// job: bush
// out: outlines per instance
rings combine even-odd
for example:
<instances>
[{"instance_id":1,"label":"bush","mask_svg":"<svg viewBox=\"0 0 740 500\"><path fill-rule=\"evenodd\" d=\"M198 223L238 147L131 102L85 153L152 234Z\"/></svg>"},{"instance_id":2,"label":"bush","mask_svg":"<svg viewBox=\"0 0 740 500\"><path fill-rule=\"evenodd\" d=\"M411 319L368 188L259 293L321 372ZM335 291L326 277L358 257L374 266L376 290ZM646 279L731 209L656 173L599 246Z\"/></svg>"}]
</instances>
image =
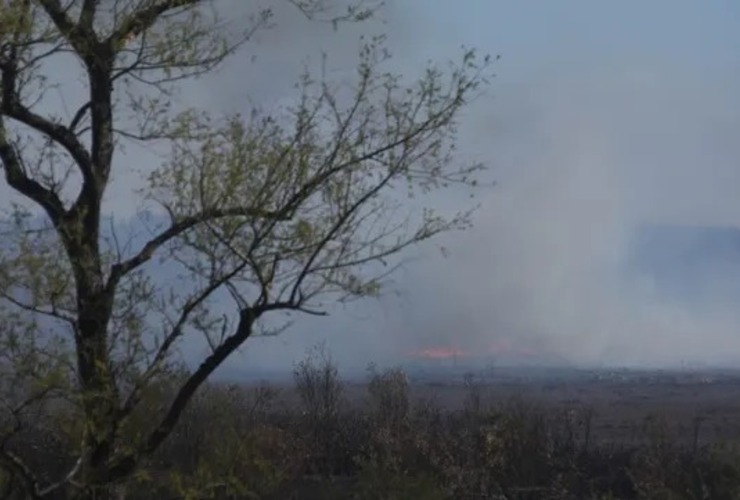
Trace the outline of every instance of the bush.
<instances>
[{"instance_id":1,"label":"bush","mask_svg":"<svg viewBox=\"0 0 740 500\"><path fill-rule=\"evenodd\" d=\"M382 370L369 366L365 405L351 407L344 399L345 388L330 355L321 345L294 367L297 407L277 405L280 391L264 385L248 388L211 384L202 389L167 442L140 473L118 488L121 500L163 498L228 500L247 499L482 499L634 499L719 500L740 498L740 451L727 445L698 448L694 442L682 448L664 417L656 416L642 422L643 445L630 447L598 444L590 440L592 409L572 405L555 412L519 400L501 401L494 406L485 396L483 383L469 376L464 382L468 397L461 411L439 408L430 401L413 403L407 375L399 368ZM74 434L74 408L60 406L42 420L26 421L12 443L4 443L46 467L50 481L67 471L74 458L75 444L66 436ZM0 465L0 498L18 499L19 476ZM159 392L149 395L153 406L170 396L165 383ZM134 425L125 431L137 436ZM54 500L66 498L61 490Z\"/></svg>"}]
</instances>

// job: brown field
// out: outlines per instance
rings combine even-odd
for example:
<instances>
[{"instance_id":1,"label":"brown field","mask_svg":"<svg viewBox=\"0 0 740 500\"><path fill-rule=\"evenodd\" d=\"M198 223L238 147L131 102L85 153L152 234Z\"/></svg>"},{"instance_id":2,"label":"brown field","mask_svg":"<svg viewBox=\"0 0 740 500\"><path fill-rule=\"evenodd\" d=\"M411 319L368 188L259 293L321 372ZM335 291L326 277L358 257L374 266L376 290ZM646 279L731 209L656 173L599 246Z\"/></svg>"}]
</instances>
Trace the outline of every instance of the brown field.
<instances>
[{"instance_id":1,"label":"brown field","mask_svg":"<svg viewBox=\"0 0 740 500\"><path fill-rule=\"evenodd\" d=\"M464 382L465 372L410 376L410 396L415 405L430 404L442 410L463 410L473 390L478 394L485 408L524 406L538 408L547 412L572 410L591 415L591 437L594 444L641 445L646 439L645 426L650 418L661 418L674 443L690 446L722 443L740 444L740 371L620 371L537 369L531 377L527 368L503 369L493 376L470 371L473 388ZM344 396L350 406L364 405L368 384L355 380L345 383ZM299 402L292 384L274 384L281 392L280 405L287 410Z\"/></svg>"}]
</instances>

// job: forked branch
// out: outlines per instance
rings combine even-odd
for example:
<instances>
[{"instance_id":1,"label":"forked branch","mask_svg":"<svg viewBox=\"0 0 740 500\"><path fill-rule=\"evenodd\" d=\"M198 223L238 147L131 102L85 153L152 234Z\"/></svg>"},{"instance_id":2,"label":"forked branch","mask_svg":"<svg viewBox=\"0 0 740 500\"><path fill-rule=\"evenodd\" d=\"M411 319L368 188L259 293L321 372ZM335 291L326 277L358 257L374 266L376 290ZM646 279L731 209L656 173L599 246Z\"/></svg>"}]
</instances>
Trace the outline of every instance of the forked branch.
<instances>
[{"instance_id":1,"label":"forked branch","mask_svg":"<svg viewBox=\"0 0 740 500\"><path fill-rule=\"evenodd\" d=\"M200 224L226 217L236 217L240 216L270 219L286 219L285 215L248 207L233 207L231 208L220 208L206 209L195 215L185 217L173 223L166 229L146 243L142 249L134 256L113 266L108 286L113 288L123 276L147 262L160 247L189 230Z\"/></svg>"}]
</instances>

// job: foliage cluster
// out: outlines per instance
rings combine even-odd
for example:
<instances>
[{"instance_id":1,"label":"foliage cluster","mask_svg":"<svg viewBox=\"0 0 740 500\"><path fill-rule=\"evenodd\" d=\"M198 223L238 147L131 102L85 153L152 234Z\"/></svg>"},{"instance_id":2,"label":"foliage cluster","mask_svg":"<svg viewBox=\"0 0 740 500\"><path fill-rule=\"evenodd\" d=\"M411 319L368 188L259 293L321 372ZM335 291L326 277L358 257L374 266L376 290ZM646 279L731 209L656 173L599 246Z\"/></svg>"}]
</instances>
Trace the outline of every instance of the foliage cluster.
<instances>
[{"instance_id":1,"label":"foliage cluster","mask_svg":"<svg viewBox=\"0 0 740 500\"><path fill-rule=\"evenodd\" d=\"M0 4L0 264L0 421L0 471L13 479L4 486L38 500L72 488L79 500L110 500L132 479L149 480L143 465L155 458L176 427L197 432L198 424L177 425L210 376L252 336L277 333L298 314L327 315L330 302L378 296L405 250L442 233L469 228L473 206L438 211L428 197L454 185L471 194L483 166L457 158L457 132L461 111L488 81L490 60L464 48L459 60L444 68L431 61L416 78L391 72L383 35L359 39L355 74L334 82L324 63L297 75L293 96L271 96L270 104L253 105L251 71L245 70L244 94L230 102L228 114L200 107L184 94L194 79L209 76L257 34L274 26L277 5L227 0L3 0ZM225 405L207 419L219 424L227 443L212 456L193 449L204 437L167 444L192 451L165 489L182 495L239 494L258 488L248 476L281 480L255 450L292 445L263 428L238 424L238 411ZM364 21L376 12L378 1L286 0L309 20L348 23ZM320 393L306 397L310 436L322 443L340 416L331 411L338 393ZM28 433L60 440L59 468L36 467L39 457L18 445ZM201 357L187 367L182 351L200 349ZM135 211L127 222L116 219L124 203ZM215 479L236 462L241 468L222 481Z\"/></svg>"}]
</instances>

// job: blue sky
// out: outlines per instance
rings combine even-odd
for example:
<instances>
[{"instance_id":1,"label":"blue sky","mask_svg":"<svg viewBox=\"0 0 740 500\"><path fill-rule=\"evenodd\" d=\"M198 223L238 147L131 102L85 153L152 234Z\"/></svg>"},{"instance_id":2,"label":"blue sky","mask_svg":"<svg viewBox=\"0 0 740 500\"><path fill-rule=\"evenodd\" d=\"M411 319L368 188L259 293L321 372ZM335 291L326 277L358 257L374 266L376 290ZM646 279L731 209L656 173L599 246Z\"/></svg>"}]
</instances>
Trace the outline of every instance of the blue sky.
<instances>
[{"instance_id":1,"label":"blue sky","mask_svg":"<svg viewBox=\"0 0 740 500\"><path fill-rule=\"evenodd\" d=\"M333 30L327 25L307 22L288 7L277 7L276 28L263 34L215 74L184 88L185 101L211 110L232 111L256 102L268 107L292 98L291 87L307 60L317 68L322 49L328 53L330 70L340 79L352 74L360 34L386 33L394 58L389 67L412 78L429 58L442 63L459 55L461 45L502 56L488 92L466 111L460 128L463 157L486 162L497 187L481 191L482 206L472 231L442 240L452 255L444 260L432 246L418 249L383 299L334 310L331 318L303 318L279 338L254 340L228 367L252 366L286 368L308 348L323 339L344 366L362 367L370 359L398 362L411 350L428 345L451 345L481 353L501 340L535 346L576 362L657 365L695 359L716 363L740 360L740 315L727 300L719 309L713 288L686 307L657 283L651 272L628 272L636 231L647 226L740 227L740 3L730 0L699 1L473 0L434 2L388 0L375 21ZM146 165L152 155L131 147L122 158L106 207L120 218L131 216L139 204L131 192L141 178L129 165ZM53 73L74 94L74 67L59 63ZM221 0L237 22L246 4L239 0ZM453 207L461 198L453 195L432 203ZM45 106L59 111L60 103L52 99Z\"/></svg>"}]
</instances>

